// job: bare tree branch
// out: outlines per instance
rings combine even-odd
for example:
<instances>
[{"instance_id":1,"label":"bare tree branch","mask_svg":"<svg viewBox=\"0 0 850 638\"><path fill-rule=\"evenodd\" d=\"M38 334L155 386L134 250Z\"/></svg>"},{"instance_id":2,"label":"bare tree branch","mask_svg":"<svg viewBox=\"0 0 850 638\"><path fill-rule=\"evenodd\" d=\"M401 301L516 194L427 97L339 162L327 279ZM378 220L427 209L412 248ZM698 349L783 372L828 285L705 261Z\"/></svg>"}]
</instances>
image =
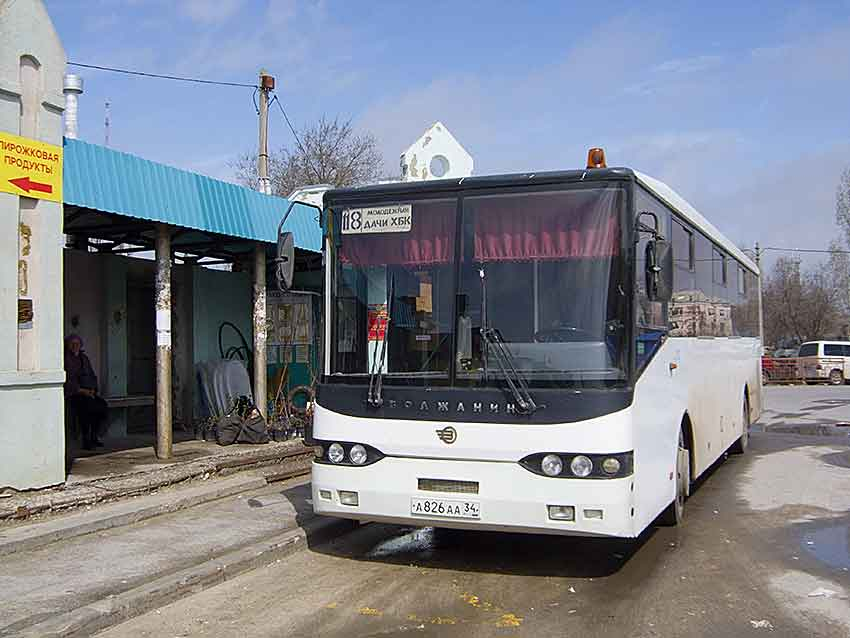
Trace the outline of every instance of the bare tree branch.
<instances>
[{"instance_id":1,"label":"bare tree branch","mask_svg":"<svg viewBox=\"0 0 850 638\"><path fill-rule=\"evenodd\" d=\"M836 192L836 221L839 227L843 231L846 245L850 246L850 166L842 172Z\"/></svg>"},{"instance_id":2,"label":"bare tree branch","mask_svg":"<svg viewBox=\"0 0 850 638\"><path fill-rule=\"evenodd\" d=\"M350 120L328 119L323 116L318 121L298 132L303 146L283 146L269 154L269 168L272 190L276 194L284 197L296 189L307 185L323 183L338 187L360 185L375 182L383 177L383 162L375 137L370 133L355 133ZM256 168L256 153L246 153L234 159L230 164L239 183L252 188L257 187Z\"/></svg>"},{"instance_id":3,"label":"bare tree branch","mask_svg":"<svg viewBox=\"0 0 850 638\"><path fill-rule=\"evenodd\" d=\"M841 321L842 315L840 297L844 280L834 266L835 253L828 263L802 271L799 261L785 257L779 259L763 285L764 324L766 342L773 345L789 341L800 342L835 336L842 328Z\"/></svg>"}]
</instances>

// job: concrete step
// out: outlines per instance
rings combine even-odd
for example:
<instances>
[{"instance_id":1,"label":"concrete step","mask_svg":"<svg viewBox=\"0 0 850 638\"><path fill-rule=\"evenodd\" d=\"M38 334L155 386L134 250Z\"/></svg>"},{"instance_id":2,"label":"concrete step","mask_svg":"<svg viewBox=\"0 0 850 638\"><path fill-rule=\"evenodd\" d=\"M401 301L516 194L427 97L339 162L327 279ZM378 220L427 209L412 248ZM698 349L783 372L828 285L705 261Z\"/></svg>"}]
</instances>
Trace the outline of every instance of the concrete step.
<instances>
[{"instance_id":1,"label":"concrete step","mask_svg":"<svg viewBox=\"0 0 850 638\"><path fill-rule=\"evenodd\" d=\"M0 528L0 558L18 552L36 549L52 543L145 520L153 517L172 512L265 486L267 482L264 477L253 474L246 474L220 479L212 479L192 487L176 488L160 493L149 494L72 513L53 517L41 522L36 522L9 528Z\"/></svg>"},{"instance_id":2,"label":"concrete step","mask_svg":"<svg viewBox=\"0 0 850 638\"><path fill-rule=\"evenodd\" d=\"M0 500L0 528L17 520L25 520L37 515L51 515L81 507L129 498L174 485L183 484L215 476L225 476L244 471L262 471L270 476L308 471L313 451L299 440L254 446L235 446L221 447L201 440L176 444L174 458L168 461L156 459L152 448L129 450L79 460L83 478L76 476L77 468L76 462L66 483L60 486L27 492L2 492Z\"/></svg>"},{"instance_id":3,"label":"concrete step","mask_svg":"<svg viewBox=\"0 0 850 638\"><path fill-rule=\"evenodd\" d=\"M38 530L6 541L16 551L3 556L3 568L0 572L0 636L76 636L89 634L220 582L245 571L275 561L310 544L322 542L353 527L349 522L313 516L308 481L295 479L287 484L265 485L242 493L242 489L261 477L238 476L189 494L183 489L179 495L152 495L137 499L147 504L134 510L120 508L132 503L117 503L109 506L109 516L104 516L105 508L64 518L72 536L62 539L63 530L51 520ZM172 512L168 509L193 502L193 506ZM149 502L157 496L173 497ZM201 499L219 496L204 503Z\"/></svg>"},{"instance_id":4,"label":"concrete step","mask_svg":"<svg viewBox=\"0 0 850 638\"><path fill-rule=\"evenodd\" d=\"M277 562L294 553L328 541L355 528L355 523L342 519L320 518L307 524L192 567L156 579L122 593L95 601L26 627L16 628L14 635L23 638L74 638L91 635L140 615L231 579L245 572ZM6 635L0 630L0 636Z\"/></svg>"}]
</instances>

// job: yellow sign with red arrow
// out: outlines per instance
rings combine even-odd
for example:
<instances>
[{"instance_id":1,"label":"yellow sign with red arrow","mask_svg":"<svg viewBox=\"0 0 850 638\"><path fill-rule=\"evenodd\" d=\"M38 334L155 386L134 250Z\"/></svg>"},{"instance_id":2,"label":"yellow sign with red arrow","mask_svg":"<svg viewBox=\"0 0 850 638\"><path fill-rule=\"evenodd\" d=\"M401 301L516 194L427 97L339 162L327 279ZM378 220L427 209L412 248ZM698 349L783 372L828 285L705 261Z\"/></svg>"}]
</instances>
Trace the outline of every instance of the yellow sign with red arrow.
<instances>
[{"instance_id":1,"label":"yellow sign with red arrow","mask_svg":"<svg viewBox=\"0 0 850 638\"><path fill-rule=\"evenodd\" d=\"M0 191L13 194L58 202L62 202L62 167L63 151L61 147L0 131Z\"/></svg>"}]
</instances>

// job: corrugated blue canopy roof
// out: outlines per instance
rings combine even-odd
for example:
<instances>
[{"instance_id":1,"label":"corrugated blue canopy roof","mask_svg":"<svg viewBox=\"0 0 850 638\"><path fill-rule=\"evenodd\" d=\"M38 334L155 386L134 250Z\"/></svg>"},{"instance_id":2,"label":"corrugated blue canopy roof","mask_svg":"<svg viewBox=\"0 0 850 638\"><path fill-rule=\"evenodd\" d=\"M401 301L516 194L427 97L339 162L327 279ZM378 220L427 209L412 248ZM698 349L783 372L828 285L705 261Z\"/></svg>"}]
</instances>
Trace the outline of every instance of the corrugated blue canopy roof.
<instances>
[{"instance_id":1,"label":"corrugated blue canopy roof","mask_svg":"<svg viewBox=\"0 0 850 638\"><path fill-rule=\"evenodd\" d=\"M64 142L63 185L63 199L66 204L217 234L261 242L276 243L278 225L289 204L287 199L263 194L234 184L154 162L102 146L66 138ZM293 231L296 247L317 252L321 250L321 233L315 209L298 204L293 209L286 223L286 230Z\"/></svg>"}]
</instances>

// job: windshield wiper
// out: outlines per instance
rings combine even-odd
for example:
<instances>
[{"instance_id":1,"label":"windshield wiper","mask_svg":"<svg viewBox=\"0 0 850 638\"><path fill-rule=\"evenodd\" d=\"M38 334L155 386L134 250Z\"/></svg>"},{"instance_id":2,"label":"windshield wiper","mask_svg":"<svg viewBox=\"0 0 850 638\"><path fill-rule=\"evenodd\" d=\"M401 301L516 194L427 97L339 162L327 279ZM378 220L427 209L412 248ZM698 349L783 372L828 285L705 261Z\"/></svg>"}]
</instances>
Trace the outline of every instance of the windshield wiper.
<instances>
[{"instance_id":1,"label":"windshield wiper","mask_svg":"<svg viewBox=\"0 0 850 638\"><path fill-rule=\"evenodd\" d=\"M530 414L536 411L538 407L531 395L526 381L516 368L515 361L502 336L496 329L482 327L480 331L482 338L488 346L488 351L492 351L508 385L517 403L518 411L524 414Z\"/></svg>"},{"instance_id":2,"label":"windshield wiper","mask_svg":"<svg viewBox=\"0 0 850 638\"><path fill-rule=\"evenodd\" d=\"M518 371L516 367L514 357L507 347L504 340L498 331L488 326L487 311L487 298L486 273L482 264L479 268L479 276L481 284L482 298L481 310L482 322L480 333L485 346L482 350L483 376L485 384L488 378L487 365L490 351L492 350L507 383L518 405L519 411L524 414L531 414L539 408L530 394L526 381Z\"/></svg>"},{"instance_id":3,"label":"windshield wiper","mask_svg":"<svg viewBox=\"0 0 850 638\"><path fill-rule=\"evenodd\" d=\"M377 356L378 342L376 341L373 353L373 364L370 372L367 402L372 406L377 408L382 406L383 402L382 393L382 385L384 362L388 339L389 341L390 328L394 298L395 278L394 273L391 277L388 293L387 316L384 331L383 339L381 343L380 356ZM380 326L376 326L376 331L378 331Z\"/></svg>"}]
</instances>

